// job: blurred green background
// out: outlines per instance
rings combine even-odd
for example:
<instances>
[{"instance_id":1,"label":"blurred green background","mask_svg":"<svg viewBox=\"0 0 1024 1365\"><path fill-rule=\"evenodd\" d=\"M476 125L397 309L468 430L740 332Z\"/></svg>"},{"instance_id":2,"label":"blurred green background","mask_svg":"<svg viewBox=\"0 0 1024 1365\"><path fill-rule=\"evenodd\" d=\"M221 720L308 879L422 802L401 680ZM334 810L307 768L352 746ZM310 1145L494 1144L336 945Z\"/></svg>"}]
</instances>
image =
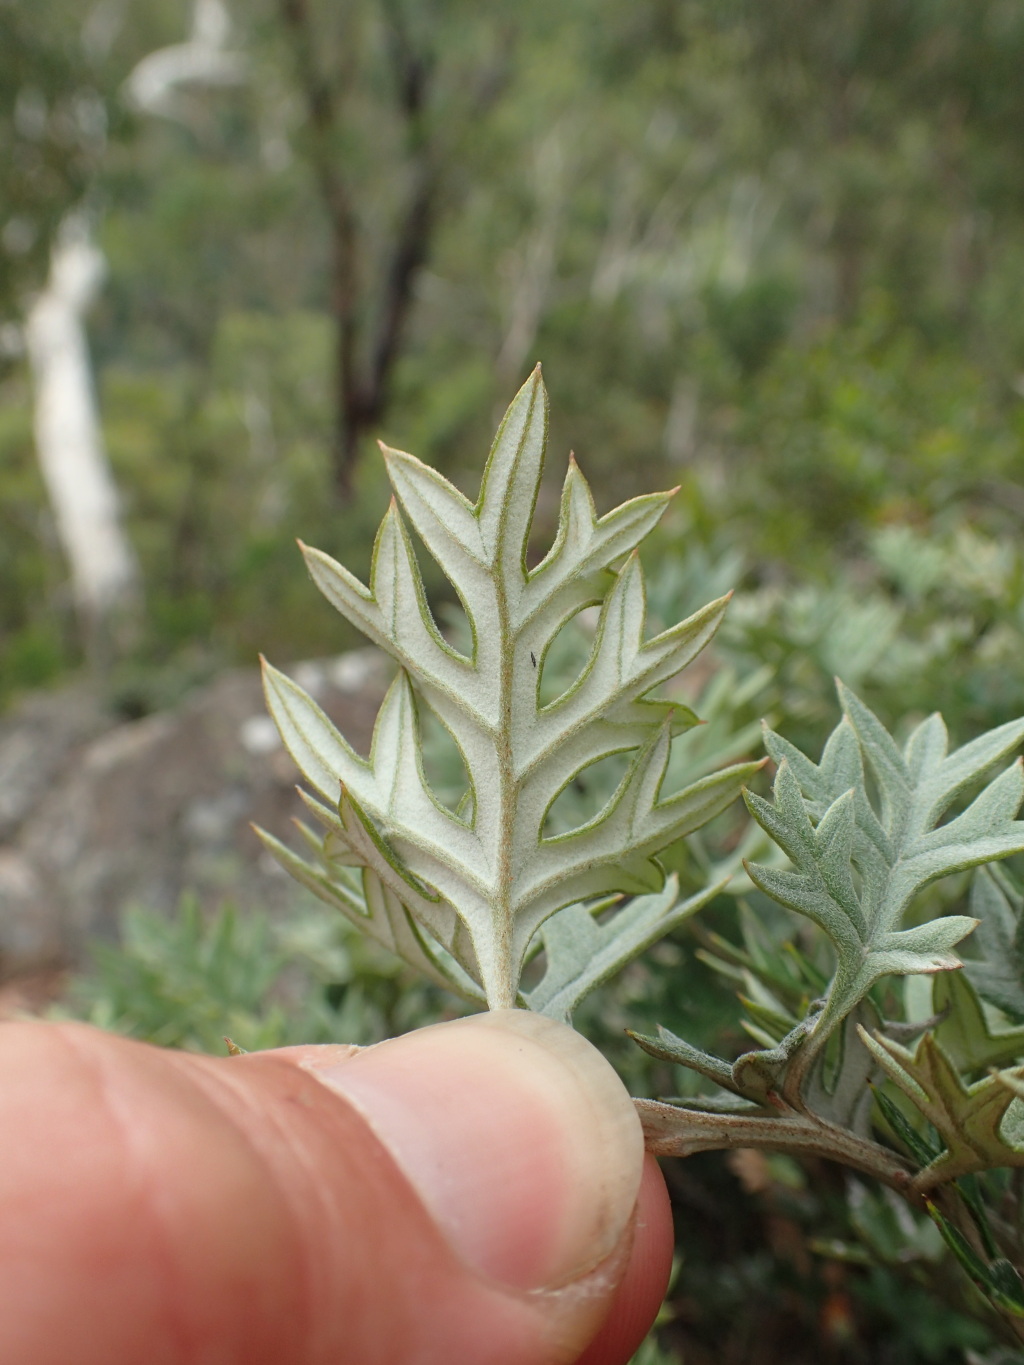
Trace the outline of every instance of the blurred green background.
<instances>
[{"instance_id":1,"label":"blurred green background","mask_svg":"<svg viewBox=\"0 0 1024 1365\"><path fill-rule=\"evenodd\" d=\"M71 221L102 253L107 271L86 325L102 438L141 575L142 610L102 664L109 703L131 717L162 707L229 665L332 654L358 641L311 589L293 541L298 534L364 575L386 492L375 437L419 454L472 493L499 413L538 359L552 395L552 477L538 509L538 540L552 527L563 457L572 446L604 510L633 493L680 485L676 504L648 557L653 614L665 622L730 586L740 589L715 657L724 734L764 716L811 750L832 726L831 674L839 671L891 725L940 707L959 741L1023 711L1024 512L1024 7L1016 0L487 0L249 0L0 0L0 706L79 676L89 650L33 440L33 379L24 327ZM645 1347L648 1364L1002 1361L952 1289L927 1297L947 1274L939 1247L886 1257L886 1204L852 1196L839 1175L773 1162L742 1169L714 1155L674 1166L684 1268L660 1346ZM305 918L280 941L260 918L225 915L211 927L188 905L175 925L139 912L121 949L106 949L79 1005L99 1022L170 1043L209 1049L226 1030L250 1047L301 1038L381 1036L446 1008L321 920ZM635 1086L672 1085L618 1043L621 1027L679 1020L722 1052L728 992L696 971L688 930L591 1009L580 1027L608 1042ZM813 1243L851 1238L852 1260L817 1255Z\"/></svg>"},{"instance_id":2,"label":"blurred green background","mask_svg":"<svg viewBox=\"0 0 1024 1365\"><path fill-rule=\"evenodd\" d=\"M53 236L69 212L87 220L108 272L87 324L106 446L143 576L147 611L134 656L142 664L209 670L222 663L330 651L350 642L328 610L311 601L293 541L298 533L363 571L385 495L374 438L412 450L473 490L495 418L538 358L553 396L552 452L573 448L605 507L638 490L682 484L668 542L743 546L745 585L817 580L848 570L902 588L872 556L879 530L1015 538L1024 510L1018 478L1024 434L1024 10L1016 0L670 0L462 3L458 0L255 0L246 6L179 0L6 0L0 7L0 350L0 695L55 679L81 659L66 571L33 455L29 375L18 336L30 296L45 281Z\"/></svg>"}]
</instances>

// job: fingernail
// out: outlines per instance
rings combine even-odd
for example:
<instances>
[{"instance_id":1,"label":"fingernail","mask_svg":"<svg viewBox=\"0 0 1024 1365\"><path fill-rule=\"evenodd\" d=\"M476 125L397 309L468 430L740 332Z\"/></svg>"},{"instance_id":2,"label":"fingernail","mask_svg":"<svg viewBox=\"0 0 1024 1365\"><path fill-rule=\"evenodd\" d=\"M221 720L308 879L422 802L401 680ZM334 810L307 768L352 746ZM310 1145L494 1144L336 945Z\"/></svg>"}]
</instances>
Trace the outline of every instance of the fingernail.
<instances>
[{"instance_id":1,"label":"fingernail","mask_svg":"<svg viewBox=\"0 0 1024 1365\"><path fill-rule=\"evenodd\" d=\"M329 1067L308 1063L313 1073L356 1107L403 1171L455 1251L478 1272L521 1289L555 1288L578 1280L614 1252L630 1224L642 1175L643 1139L637 1114L620 1080L601 1054L570 1027L523 1010L503 1010L431 1027L373 1046Z\"/></svg>"}]
</instances>

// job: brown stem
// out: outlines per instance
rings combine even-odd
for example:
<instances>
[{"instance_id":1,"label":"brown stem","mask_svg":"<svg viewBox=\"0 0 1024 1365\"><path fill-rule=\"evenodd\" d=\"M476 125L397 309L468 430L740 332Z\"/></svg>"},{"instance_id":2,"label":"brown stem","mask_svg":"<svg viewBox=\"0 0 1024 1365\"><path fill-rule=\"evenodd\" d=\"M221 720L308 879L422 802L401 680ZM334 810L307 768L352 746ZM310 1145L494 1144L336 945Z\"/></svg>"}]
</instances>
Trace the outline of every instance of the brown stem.
<instances>
[{"instance_id":1,"label":"brown stem","mask_svg":"<svg viewBox=\"0 0 1024 1365\"><path fill-rule=\"evenodd\" d=\"M772 1116L707 1113L689 1110L642 1098L634 1101L643 1127L647 1149L657 1155L689 1156L698 1152L749 1147L798 1155L816 1156L832 1160L874 1177L906 1197L912 1180L913 1166L889 1149L841 1129L791 1113Z\"/></svg>"},{"instance_id":2,"label":"brown stem","mask_svg":"<svg viewBox=\"0 0 1024 1365\"><path fill-rule=\"evenodd\" d=\"M688 1110L651 1100L633 1100L641 1121L647 1149L655 1155L687 1157L703 1151L730 1150L747 1147L799 1156L814 1156L834 1161L872 1177L896 1191L914 1206L923 1207L924 1197L913 1178L914 1171L910 1163L886 1147L816 1119L788 1110L776 1116L753 1114L717 1114ZM983 1257L984 1253L973 1219L955 1186L946 1183L930 1192L931 1199ZM1024 1342L1024 1322L992 1308L992 1320L999 1323L1007 1340Z\"/></svg>"}]
</instances>

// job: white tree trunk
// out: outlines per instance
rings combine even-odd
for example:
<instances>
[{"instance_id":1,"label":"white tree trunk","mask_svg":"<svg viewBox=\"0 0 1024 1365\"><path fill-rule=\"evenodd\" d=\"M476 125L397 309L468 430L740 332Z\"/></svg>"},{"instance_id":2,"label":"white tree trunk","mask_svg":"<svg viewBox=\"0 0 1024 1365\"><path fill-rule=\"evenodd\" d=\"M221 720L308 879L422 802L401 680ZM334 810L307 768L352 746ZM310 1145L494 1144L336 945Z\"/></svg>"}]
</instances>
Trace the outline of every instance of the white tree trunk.
<instances>
[{"instance_id":1,"label":"white tree trunk","mask_svg":"<svg viewBox=\"0 0 1024 1365\"><path fill-rule=\"evenodd\" d=\"M145 113L187 123L189 119L189 87L230 87L242 84L246 80L247 68L243 54L228 50L230 18L223 0L194 0L192 31L188 41L156 50L139 61L126 80L126 90L130 102Z\"/></svg>"},{"instance_id":2,"label":"white tree trunk","mask_svg":"<svg viewBox=\"0 0 1024 1365\"><path fill-rule=\"evenodd\" d=\"M100 428L83 317L96 295L104 273L104 261L80 218L68 222L52 249L49 281L29 310L25 331L28 356L34 383L34 428L38 457L55 518L58 535L69 565L73 598L91 648L137 611L141 598L139 567L122 525L116 487L111 474Z\"/></svg>"}]
</instances>

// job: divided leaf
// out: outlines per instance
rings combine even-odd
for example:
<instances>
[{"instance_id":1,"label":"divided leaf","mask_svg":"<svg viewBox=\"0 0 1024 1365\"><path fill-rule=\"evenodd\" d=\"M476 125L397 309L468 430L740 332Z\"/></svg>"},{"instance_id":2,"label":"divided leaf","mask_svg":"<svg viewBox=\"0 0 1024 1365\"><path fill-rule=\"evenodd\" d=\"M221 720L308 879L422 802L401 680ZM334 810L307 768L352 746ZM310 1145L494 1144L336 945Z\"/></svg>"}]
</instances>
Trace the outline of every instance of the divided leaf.
<instances>
[{"instance_id":1,"label":"divided leaf","mask_svg":"<svg viewBox=\"0 0 1024 1365\"><path fill-rule=\"evenodd\" d=\"M1024 898L1002 869L993 868L980 871L972 882L971 909L981 922L974 941L980 952L980 960L973 960L965 965L966 974L979 994L1017 1023L1024 1024Z\"/></svg>"},{"instance_id":2,"label":"divided leaf","mask_svg":"<svg viewBox=\"0 0 1024 1365\"><path fill-rule=\"evenodd\" d=\"M728 601L717 600L653 639L645 639L645 588L636 547L659 520L671 494L640 496L598 519L587 483L572 461L563 488L557 537L547 557L530 570L527 546L544 459L548 401L536 371L509 408L492 448L475 505L438 473L406 453L382 447L395 497L377 535L368 586L323 552L303 548L311 576L331 603L398 662L401 668L380 709L368 760L358 756L309 696L276 669L264 668L268 705L287 746L310 785L340 812L312 803L327 831L327 889L302 869L303 880L333 896L332 859L357 863L403 909L431 961L453 960L495 1008L515 1004L522 964L543 925L549 976L529 998L534 1005L564 1017L583 993L695 908L666 904L657 853L724 810L759 764L738 763L667 795L660 790L673 734L695 723L691 713L648 695L683 669L712 638ZM561 792L587 767L614 754L632 754L627 771L605 807L578 828L554 836L546 830L550 810ZM548 649L564 624L588 605L601 607L591 653L575 682L553 701L540 704L540 682ZM470 783L466 801L454 813L437 799L422 769L420 707L432 710L457 745ZM448 577L468 617L472 649L463 655L444 639L428 605L408 526L412 527ZM599 926L584 904L618 891L641 897Z\"/></svg>"},{"instance_id":3,"label":"divided leaf","mask_svg":"<svg viewBox=\"0 0 1024 1365\"><path fill-rule=\"evenodd\" d=\"M803 1045L814 1022L813 1015L796 1026L775 1045L744 1053L731 1064L713 1057L659 1026L657 1037L629 1034L640 1047L651 1055L694 1071L721 1087L719 1093L672 1100L683 1109L720 1113L759 1113L780 1116L787 1107L782 1092L788 1067ZM878 1067L860 1040L857 1029L866 1021L873 1026L879 1022L877 1013L868 1002L862 1002L845 1022L834 1057L819 1055L806 1086L806 1101L816 1120L840 1126L864 1137L868 1134L871 1095L868 1084Z\"/></svg>"},{"instance_id":4,"label":"divided leaf","mask_svg":"<svg viewBox=\"0 0 1024 1365\"><path fill-rule=\"evenodd\" d=\"M592 990L617 973L627 963L670 930L702 908L725 888L725 882L716 883L680 903L677 877L673 873L660 893L632 898L605 923L597 922L601 912L610 909L609 902L571 905L549 918L540 930L545 954L545 973L540 983L524 997L531 1009L568 1022L580 1001Z\"/></svg>"},{"instance_id":5,"label":"divided leaf","mask_svg":"<svg viewBox=\"0 0 1024 1365\"><path fill-rule=\"evenodd\" d=\"M1024 1145L1019 1144L1015 1126L1007 1124L1007 1114L1024 1079L1024 1066L990 1076L969 1086L964 1084L957 1069L930 1032L922 1037L914 1052L879 1034L872 1035L860 1027L860 1036L886 1073L937 1131L946 1148L915 1179L915 1188L923 1191L970 1173L992 1168L1024 1165Z\"/></svg>"},{"instance_id":6,"label":"divided leaf","mask_svg":"<svg viewBox=\"0 0 1024 1365\"><path fill-rule=\"evenodd\" d=\"M745 1144L797 1153L812 1150L873 1174L898 1189L924 1190L995 1166L1024 1165L1024 1066L985 1075L1024 1056L1024 1029L999 1029L990 1025L975 990L1024 1019L1019 898L1004 873L988 869L977 873L971 904L982 920L983 961L970 963L963 978L953 948L979 921L957 914L904 928L904 916L921 889L942 876L1024 851L1024 823L1016 818L1024 791L1020 761L994 773L1024 737L1024 720L1006 724L948 755L945 728L937 715L917 726L902 751L870 710L840 684L844 715L816 764L783 738L766 730L765 747L778 765L772 801L744 794L753 817L789 859L790 867L744 864L756 887L822 929L835 951L835 973L820 991L812 958L792 948L788 959L768 954L746 908L742 910L743 948L707 934L705 958L745 986L743 1027L764 1046L726 1063L665 1032L635 1039L649 1053L697 1072L718 1086L718 1093L659 1105L644 1101L641 1114L658 1151L679 1154ZM917 1023L882 1021L870 990L882 976L939 973L932 995L935 1016ZM872 1098L926 1169L913 1176L904 1159L870 1138ZM939 1135L944 1149L931 1149L885 1092L872 1086L884 1074L899 1086ZM899 1042L923 1033L913 1052ZM950 815L951 806L976 792L961 811Z\"/></svg>"},{"instance_id":7,"label":"divided leaf","mask_svg":"<svg viewBox=\"0 0 1024 1365\"><path fill-rule=\"evenodd\" d=\"M773 804L753 795L746 799L752 815L790 857L795 870L747 866L753 882L769 896L817 923L833 941L838 965L815 1030L818 1040L828 1035L880 977L888 974L933 973L962 965L952 949L978 922L969 916L948 916L906 929L899 926L914 896L929 883L948 874L1024 850L1024 823L1015 819L1024 794L1024 777L1019 760L988 783L963 812L944 824L938 824L956 798L989 773L1024 737L1024 721L1005 725L947 756L946 732L940 716L931 716L914 730L902 752L875 716L847 689L838 684L845 715L829 741L817 766L781 737L767 731L765 745L778 764ZM877 784L881 807L877 814L868 795L864 767L865 759Z\"/></svg>"},{"instance_id":8,"label":"divided leaf","mask_svg":"<svg viewBox=\"0 0 1024 1365\"><path fill-rule=\"evenodd\" d=\"M437 942L424 932L399 898L368 868L348 868L335 860L328 862L323 856L322 846L312 830L298 822L300 833L318 856L320 865L303 859L266 831L256 830L263 845L298 882L335 909L370 938L399 957L429 980L479 1004L483 998L479 986Z\"/></svg>"},{"instance_id":9,"label":"divided leaf","mask_svg":"<svg viewBox=\"0 0 1024 1365\"><path fill-rule=\"evenodd\" d=\"M972 982L970 969L975 963L967 963L963 972L941 973L935 980L932 994L933 1008L940 1021L934 1029L934 1037L962 1073L979 1076L994 1068L1003 1067L1024 1057L1024 1028L992 1029ZM976 874L976 878L986 875L984 868ZM986 922L982 919L978 931L979 935ZM973 896L971 904L981 907Z\"/></svg>"}]
</instances>

